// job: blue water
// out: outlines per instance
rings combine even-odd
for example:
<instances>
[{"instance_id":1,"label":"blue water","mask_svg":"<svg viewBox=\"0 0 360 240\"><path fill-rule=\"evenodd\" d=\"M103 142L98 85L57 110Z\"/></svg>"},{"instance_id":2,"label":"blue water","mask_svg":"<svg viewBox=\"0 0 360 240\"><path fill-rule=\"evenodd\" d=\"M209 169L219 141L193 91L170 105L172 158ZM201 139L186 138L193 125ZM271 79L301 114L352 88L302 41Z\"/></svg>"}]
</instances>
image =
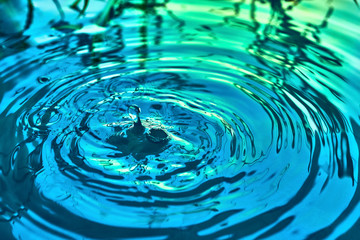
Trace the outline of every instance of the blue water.
<instances>
[{"instance_id":1,"label":"blue water","mask_svg":"<svg viewBox=\"0 0 360 240\"><path fill-rule=\"evenodd\" d=\"M355 0L318 1L152 0L65 1L31 0L0 1L0 239L272 239L358 239L360 235L360 194L359 190L360 98L360 10Z\"/></svg>"}]
</instances>

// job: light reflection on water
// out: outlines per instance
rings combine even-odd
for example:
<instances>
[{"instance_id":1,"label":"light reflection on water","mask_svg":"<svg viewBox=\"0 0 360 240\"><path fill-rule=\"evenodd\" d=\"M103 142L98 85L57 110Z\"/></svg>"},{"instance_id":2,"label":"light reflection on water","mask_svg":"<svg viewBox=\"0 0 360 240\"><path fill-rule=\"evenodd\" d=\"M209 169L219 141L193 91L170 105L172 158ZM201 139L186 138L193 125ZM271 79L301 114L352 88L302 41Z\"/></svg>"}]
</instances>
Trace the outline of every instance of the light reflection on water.
<instances>
[{"instance_id":1,"label":"light reflection on water","mask_svg":"<svg viewBox=\"0 0 360 240\"><path fill-rule=\"evenodd\" d=\"M355 239L359 225L358 159L359 155L359 64L359 10L353 1L314 2L302 1L187 1L183 0L157 1L24 1L0 2L0 144L0 231L6 239L304 239ZM134 104L142 110L134 113ZM141 117L141 127L135 124Z\"/></svg>"}]
</instances>

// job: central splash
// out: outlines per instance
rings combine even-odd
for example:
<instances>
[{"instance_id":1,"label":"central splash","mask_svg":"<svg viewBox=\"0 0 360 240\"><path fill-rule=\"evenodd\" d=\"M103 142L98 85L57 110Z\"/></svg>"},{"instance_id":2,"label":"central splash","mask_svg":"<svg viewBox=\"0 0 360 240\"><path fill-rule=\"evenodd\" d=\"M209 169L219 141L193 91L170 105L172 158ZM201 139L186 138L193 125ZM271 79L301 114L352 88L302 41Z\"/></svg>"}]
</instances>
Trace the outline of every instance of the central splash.
<instances>
[{"instance_id":1,"label":"central splash","mask_svg":"<svg viewBox=\"0 0 360 240\"><path fill-rule=\"evenodd\" d=\"M358 48L360 15L352 0L336 1L241 0L209 0L199 1L177 0L66 0L60 1L26 0L0 1L0 37L0 239L201 239L357 239L360 222L359 167L360 137L359 72L360 52L353 50Z\"/></svg>"},{"instance_id":2,"label":"central splash","mask_svg":"<svg viewBox=\"0 0 360 240\"><path fill-rule=\"evenodd\" d=\"M164 130L160 128L156 128L146 127L142 124L140 117L141 109L136 105L131 105L128 109L129 116L134 120L133 124L127 129L123 129L123 127L119 126L114 126L115 133L106 140L106 142L116 147L116 150L120 150L121 154L116 154L117 157L121 157L126 156L131 154L136 160L144 159L147 155L156 155L164 151L168 146L170 138L168 134Z\"/></svg>"}]
</instances>

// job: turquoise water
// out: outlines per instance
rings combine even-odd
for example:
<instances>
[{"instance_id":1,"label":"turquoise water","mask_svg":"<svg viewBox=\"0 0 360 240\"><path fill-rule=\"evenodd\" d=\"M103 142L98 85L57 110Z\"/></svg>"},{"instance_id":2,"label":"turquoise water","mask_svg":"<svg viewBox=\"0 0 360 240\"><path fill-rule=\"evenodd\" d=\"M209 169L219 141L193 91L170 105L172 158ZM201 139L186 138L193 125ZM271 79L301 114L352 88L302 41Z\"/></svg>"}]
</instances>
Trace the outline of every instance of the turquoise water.
<instances>
[{"instance_id":1,"label":"turquoise water","mask_svg":"<svg viewBox=\"0 0 360 240\"><path fill-rule=\"evenodd\" d=\"M359 152L360 136L360 71L360 9L353 0L318 1L182 0L133 1L129 0L83 1L14 0L0 2L0 239L358 239L360 232Z\"/></svg>"}]
</instances>

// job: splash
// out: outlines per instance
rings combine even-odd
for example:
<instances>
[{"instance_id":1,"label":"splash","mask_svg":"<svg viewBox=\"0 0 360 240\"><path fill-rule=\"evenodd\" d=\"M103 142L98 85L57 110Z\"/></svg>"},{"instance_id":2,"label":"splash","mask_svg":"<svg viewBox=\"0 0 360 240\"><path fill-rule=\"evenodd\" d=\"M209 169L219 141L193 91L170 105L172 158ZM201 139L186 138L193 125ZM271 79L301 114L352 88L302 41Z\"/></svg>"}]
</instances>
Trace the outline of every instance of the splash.
<instances>
[{"instance_id":1,"label":"splash","mask_svg":"<svg viewBox=\"0 0 360 240\"><path fill-rule=\"evenodd\" d=\"M111 135L106 141L108 143L114 146L121 152L120 156L124 156L132 154L136 160L144 159L148 155L157 155L164 150L169 140L168 135L163 129L159 128L152 128L148 129L141 123L140 114L140 108L134 104L129 107L129 114L133 121L132 125L128 129L124 130L119 126L115 127L115 134Z\"/></svg>"},{"instance_id":2,"label":"splash","mask_svg":"<svg viewBox=\"0 0 360 240\"><path fill-rule=\"evenodd\" d=\"M359 40L359 10L354 1L311 2L307 1L188 1L184 0L130 1L24 1L0 2L0 231L3 239L314 239L356 239L359 225L359 106Z\"/></svg>"}]
</instances>

